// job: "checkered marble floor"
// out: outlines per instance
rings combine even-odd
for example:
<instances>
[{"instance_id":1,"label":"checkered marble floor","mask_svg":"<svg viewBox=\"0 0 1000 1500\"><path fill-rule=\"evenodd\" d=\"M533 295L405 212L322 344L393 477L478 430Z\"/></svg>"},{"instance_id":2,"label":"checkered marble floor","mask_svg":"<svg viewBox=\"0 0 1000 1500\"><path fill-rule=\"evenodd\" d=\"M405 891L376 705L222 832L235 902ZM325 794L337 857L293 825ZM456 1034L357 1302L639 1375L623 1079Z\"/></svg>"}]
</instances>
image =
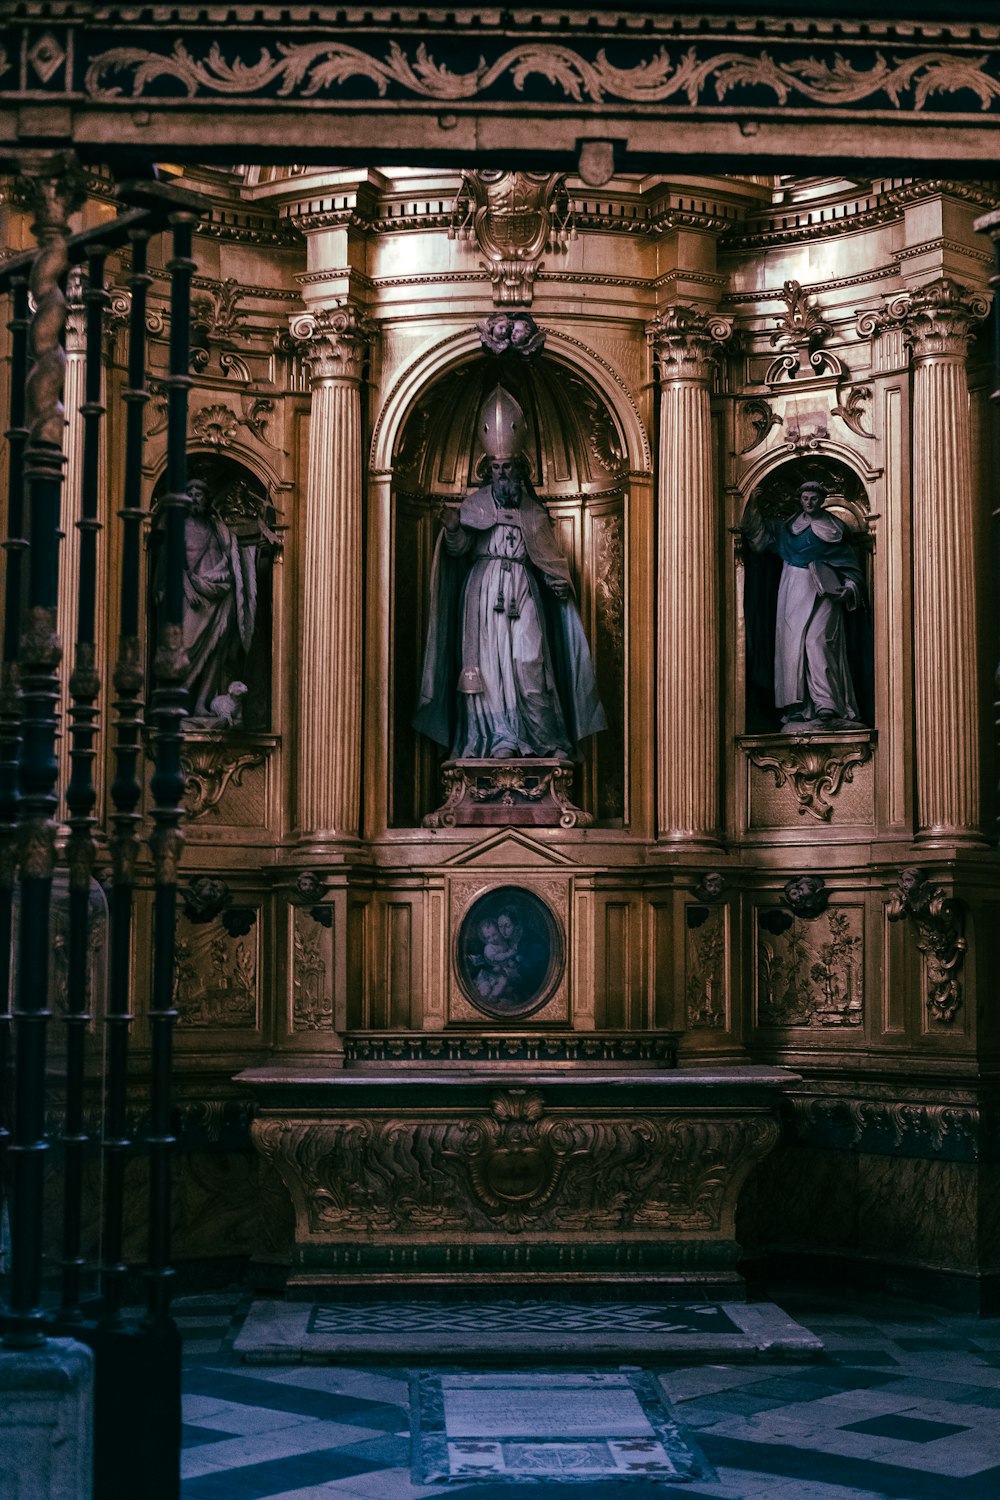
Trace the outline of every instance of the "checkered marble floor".
<instances>
[{"instance_id":1,"label":"checkered marble floor","mask_svg":"<svg viewBox=\"0 0 1000 1500\"><path fill-rule=\"evenodd\" d=\"M807 1364L757 1362L666 1367L643 1362L663 1388L675 1419L690 1435L718 1477L676 1486L677 1500L705 1496L733 1500L996 1500L1000 1493L1000 1320L978 1320L903 1301L773 1293L776 1303L823 1339L826 1355ZM427 1495L449 1500L531 1499L636 1500L644 1493L664 1499L671 1491L663 1482L605 1480L516 1484L485 1475L467 1483L415 1484L411 1475L409 1369L382 1366L366 1369L305 1362L275 1366L242 1364L232 1347L250 1302L233 1295L180 1299L174 1309L185 1339L183 1500L361 1500L414 1500Z\"/></svg>"}]
</instances>

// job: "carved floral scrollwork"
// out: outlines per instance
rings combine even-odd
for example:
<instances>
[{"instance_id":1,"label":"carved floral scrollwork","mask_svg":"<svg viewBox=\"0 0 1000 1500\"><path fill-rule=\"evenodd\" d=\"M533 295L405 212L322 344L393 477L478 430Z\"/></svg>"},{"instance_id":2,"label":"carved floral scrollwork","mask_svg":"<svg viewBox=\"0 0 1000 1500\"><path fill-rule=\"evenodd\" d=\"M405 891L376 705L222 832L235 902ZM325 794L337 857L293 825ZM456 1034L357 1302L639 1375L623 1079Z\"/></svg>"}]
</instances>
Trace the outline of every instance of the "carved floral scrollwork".
<instances>
[{"instance_id":1,"label":"carved floral scrollwork","mask_svg":"<svg viewBox=\"0 0 1000 1500\"><path fill-rule=\"evenodd\" d=\"M313 912L298 907L293 917L293 978L292 1021L294 1031L329 1031L333 1024L333 1004L330 975L324 948L329 942L326 924Z\"/></svg>"},{"instance_id":2,"label":"carved floral scrollwork","mask_svg":"<svg viewBox=\"0 0 1000 1500\"><path fill-rule=\"evenodd\" d=\"M724 1027L726 1019L726 912L724 906L689 905L686 909L686 983L687 1023L690 1029L707 1029Z\"/></svg>"},{"instance_id":3,"label":"carved floral scrollwork","mask_svg":"<svg viewBox=\"0 0 1000 1500\"><path fill-rule=\"evenodd\" d=\"M601 49L591 56L563 42L520 42L489 62L482 56L471 70L459 74L436 60L421 42L411 55L394 40L380 56L338 39L262 46L257 60L226 54L216 39L199 56L178 41L169 53L136 46L113 47L92 57L83 80L84 96L95 100L163 95L152 86L157 79L169 78L167 97L175 102L178 83L189 98L219 96L247 98L275 88L280 96L298 98L326 97L353 77L364 79L383 98L391 91L444 104L473 99L499 87L522 92L528 79L541 75L558 95L576 102L600 103L608 99L655 105L676 96L695 109L706 90L715 105L735 88L758 89L783 104L796 97L835 108L860 103L877 95L897 111L923 111L936 94L961 90L972 93L987 112L1000 96L1000 82L989 69L986 54L955 56L941 49L891 56L875 51L869 67L853 65L842 56L776 58L768 50L728 48L701 56L695 47L674 51L660 45L629 66L618 65Z\"/></svg>"},{"instance_id":4,"label":"carved floral scrollwork","mask_svg":"<svg viewBox=\"0 0 1000 1500\"><path fill-rule=\"evenodd\" d=\"M773 426L782 425L782 418L774 412L767 402L761 398L751 398L741 403L739 411L742 427L742 446L738 449L741 455L749 453L763 442Z\"/></svg>"},{"instance_id":5,"label":"carved floral scrollwork","mask_svg":"<svg viewBox=\"0 0 1000 1500\"><path fill-rule=\"evenodd\" d=\"M810 378L825 375L843 375L843 366L838 357L821 347L832 330L818 309L812 305L808 294L797 281L785 281L783 289L786 310L777 320L778 328L769 341L781 351L766 372L765 381L769 386L801 377Z\"/></svg>"},{"instance_id":6,"label":"carved floral scrollwork","mask_svg":"<svg viewBox=\"0 0 1000 1500\"><path fill-rule=\"evenodd\" d=\"M967 945L963 931L964 915L962 904L957 898L949 897L943 888L931 886L927 872L918 867L907 867L900 871L897 889L887 902L887 918L891 922L909 919L915 927L917 949L924 956L927 987L926 1000L931 1018L941 1024L951 1024L962 1002L961 970Z\"/></svg>"},{"instance_id":7,"label":"carved floral scrollwork","mask_svg":"<svg viewBox=\"0 0 1000 1500\"><path fill-rule=\"evenodd\" d=\"M448 828L472 822L490 821L501 827L506 820L517 821L517 810L532 807L539 809L538 826L585 827L593 823L593 815L577 807L570 798L575 770L570 763L539 759L535 761L504 762L472 761L446 762L442 769L442 783L446 795L443 805L423 818L423 827ZM495 816L488 820L475 814L477 809L494 809Z\"/></svg>"},{"instance_id":8,"label":"carved floral scrollwork","mask_svg":"<svg viewBox=\"0 0 1000 1500\"><path fill-rule=\"evenodd\" d=\"M217 806L230 786L241 787L244 772L265 763L265 752L260 748L239 750L226 745L222 738L207 740L187 740L181 753L181 765L185 780L185 805L189 821L195 821Z\"/></svg>"},{"instance_id":9,"label":"carved floral scrollwork","mask_svg":"<svg viewBox=\"0 0 1000 1500\"><path fill-rule=\"evenodd\" d=\"M892 1148L961 1156L976 1151L980 1116L977 1109L944 1103L916 1103L904 1100L846 1098L796 1098L792 1100L797 1135L803 1139L826 1144L831 1136L842 1143L873 1151L885 1137Z\"/></svg>"},{"instance_id":10,"label":"carved floral scrollwork","mask_svg":"<svg viewBox=\"0 0 1000 1500\"><path fill-rule=\"evenodd\" d=\"M779 1124L772 1115L711 1118L635 1114L594 1118L578 1112L549 1114L539 1091L508 1089L493 1094L487 1113L473 1110L450 1118L362 1116L318 1121L293 1118L259 1118L252 1127L257 1148L278 1169L296 1204L299 1240L355 1238L367 1234L452 1234L497 1228L510 1235L635 1230L659 1233L714 1233L731 1220L735 1195L750 1166L769 1152L778 1140Z\"/></svg>"},{"instance_id":11,"label":"carved floral scrollwork","mask_svg":"<svg viewBox=\"0 0 1000 1500\"><path fill-rule=\"evenodd\" d=\"M624 662L624 544L622 518L613 515L595 519L594 526L596 561L596 574L595 585L600 613L610 642L619 661Z\"/></svg>"},{"instance_id":12,"label":"carved floral scrollwork","mask_svg":"<svg viewBox=\"0 0 1000 1500\"><path fill-rule=\"evenodd\" d=\"M831 822L835 805L830 799L836 796L844 783L852 781L855 768L869 762L872 754L871 742L865 738L841 744L788 735L772 747L748 745L747 752L751 763L773 775L776 789L790 783L797 802L799 815L808 815L819 821Z\"/></svg>"},{"instance_id":13,"label":"carved floral scrollwork","mask_svg":"<svg viewBox=\"0 0 1000 1500\"><path fill-rule=\"evenodd\" d=\"M871 387L866 386L854 386L849 389L843 402L831 408L831 415L839 416L853 433L863 438L874 440L875 434L865 429L862 424L865 408L871 403L872 395Z\"/></svg>"}]
</instances>

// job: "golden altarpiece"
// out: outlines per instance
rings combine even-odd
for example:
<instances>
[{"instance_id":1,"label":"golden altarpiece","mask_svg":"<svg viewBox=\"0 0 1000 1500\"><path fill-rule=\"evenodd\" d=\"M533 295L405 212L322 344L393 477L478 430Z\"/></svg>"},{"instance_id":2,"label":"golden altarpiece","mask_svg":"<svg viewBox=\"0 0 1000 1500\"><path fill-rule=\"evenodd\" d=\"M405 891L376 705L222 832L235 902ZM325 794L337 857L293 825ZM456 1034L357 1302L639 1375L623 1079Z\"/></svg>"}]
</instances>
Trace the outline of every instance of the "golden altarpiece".
<instances>
[{"instance_id":1,"label":"golden altarpiece","mask_svg":"<svg viewBox=\"0 0 1000 1500\"><path fill-rule=\"evenodd\" d=\"M1000 888L993 851L989 553L988 246L972 227L996 197L975 183L905 179L620 176L597 188L558 174L365 170L248 167L183 171L206 205L198 233L189 453L205 505L201 521L243 573L243 622L211 701L192 717L185 755L189 806L176 994L181 1146L175 1223L178 1258L250 1257L300 1286L368 1279L638 1282L733 1289L738 1249L937 1275L964 1289L997 1274L998 1170L980 1069L999 1027L987 976L997 973ZM608 722L564 779L555 817L531 817L532 787L501 760L445 798L444 751L414 728L439 513L482 483L479 405L500 384L524 412L529 478L566 555ZM860 578L851 646L856 715L782 725L768 681L777 564L749 546L748 515L780 527L806 482L821 484ZM529 1003L507 1007L471 984L462 933L486 901L534 913L548 946ZM156 610L156 505L163 461L164 278L154 264L150 318L148 615ZM106 351L107 473L121 467L125 262ZM148 901L138 903L136 1054L142 1055ZM107 181L93 172L85 217L111 213ZM13 203L9 242L28 234Z\"/></svg>"}]
</instances>

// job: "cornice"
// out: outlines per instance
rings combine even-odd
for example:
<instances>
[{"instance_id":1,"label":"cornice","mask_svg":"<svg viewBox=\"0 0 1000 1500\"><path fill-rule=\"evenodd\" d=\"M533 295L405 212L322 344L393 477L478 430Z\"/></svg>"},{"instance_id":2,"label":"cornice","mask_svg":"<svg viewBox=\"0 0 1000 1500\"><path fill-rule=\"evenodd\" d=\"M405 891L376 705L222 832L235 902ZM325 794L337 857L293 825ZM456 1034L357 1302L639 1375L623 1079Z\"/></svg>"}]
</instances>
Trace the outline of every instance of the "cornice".
<instances>
[{"instance_id":1,"label":"cornice","mask_svg":"<svg viewBox=\"0 0 1000 1500\"><path fill-rule=\"evenodd\" d=\"M865 285L869 283L895 277L899 275L898 266L894 263L874 267L869 271L848 277L834 278L811 284L803 283L802 288L807 294L814 295L849 287ZM784 289L764 289L745 293L726 293L722 301L729 306L749 306L765 302L784 302Z\"/></svg>"},{"instance_id":2,"label":"cornice","mask_svg":"<svg viewBox=\"0 0 1000 1500\"><path fill-rule=\"evenodd\" d=\"M905 247L893 252L894 260L899 262L924 255L945 252L957 253L968 259L978 262L988 267L993 266L993 257L987 252L975 247L971 247L961 242L940 237Z\"/></svg>"},{"instance_id":3,"label":"cornice","mask_svg":"<svg viewBox=\"0 0 1000 1500\"><path fill-rule=\"evenodd\" d=\"M660 38L715 34L732 38L803 39L868 42L897 41L915 44L951 42L981 44L1000 40L1000 26L989 22L945 19L922 20L868 19L859 4L857 17L738 15L645 10L640 5L626 12L551 6L540 12L527 7L517 10L498 7L453 6L438 12L381 5L338 5L337 20L345 29L386 27L407 22L432 32L486 32L502 27L506 35L593 34L645 35ZM329 20L330 6L305 3L260 3L236 7L221 0L203 0L199 3L122 3L118 0L61 0L58 5L43 5L37 0L8 0L7 11L12 20L38 23L51 17L119 28L129 25L219 25L233 20L235 11L248 11L247 20L259 25L313 27Z\"/></svg>"},{"instance_id":4,"label":"cornice","mask_svg":"<svg viewBox=\"0 0 1000 1500\"><path fill-rule=\"evenodd\" d=\"M996 206L1000 199L1000 183L961 182L944 179L930 179L905 183L878 195L862 195L856 202L868 202L869 206L848 213L844 200L796 209L770 209L764 214L753 214L744 219L741 231L725 236L722 249L750 250L856 233L903 219L906 206L937 196L946 196L984 210ZM845 211L837 216L837 208Z\"/></svg>"}]
</instances>

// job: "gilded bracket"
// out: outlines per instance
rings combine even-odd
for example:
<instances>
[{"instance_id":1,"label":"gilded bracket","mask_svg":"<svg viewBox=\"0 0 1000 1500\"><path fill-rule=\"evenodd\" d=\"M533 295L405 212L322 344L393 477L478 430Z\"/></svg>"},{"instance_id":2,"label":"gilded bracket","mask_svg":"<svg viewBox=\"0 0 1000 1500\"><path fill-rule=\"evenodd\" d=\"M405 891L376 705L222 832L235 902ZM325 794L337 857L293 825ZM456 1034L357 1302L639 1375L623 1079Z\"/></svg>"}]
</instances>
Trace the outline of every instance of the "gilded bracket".
<instances>
[{"instance_id":1,"label":"gilded bracket","mask_svg":"<svg viewBox=\"0 0 1000 1500\"><path fill-rule=\"evenodd\" d=\"M852 781L855 768L868 762L872 755L872 744L869 738L855 738L842 742L802 735L782 737L779 743L765 745L744 743L750 762L762 770L772 772L776 789L790 782L798 804L798 813L826 823L832 820L835 805L830 799L836 796L844 783Z\"/></svg>"},{"instance_id":2,"label":"gilded bracket","mask_svg":"<svg viewBox=\"0 0 1000 1500\"><path fill-rule=\"evenodd\" d=\"M181 753L181 765L185 780L184 785L185 804L189 821L193 822L217 806L230 785L240 787L244 771L262 765L266 759L263 749L233 750L221 740L213 738L209 740L187 740Z\"/></svg>"}]
</instances>

